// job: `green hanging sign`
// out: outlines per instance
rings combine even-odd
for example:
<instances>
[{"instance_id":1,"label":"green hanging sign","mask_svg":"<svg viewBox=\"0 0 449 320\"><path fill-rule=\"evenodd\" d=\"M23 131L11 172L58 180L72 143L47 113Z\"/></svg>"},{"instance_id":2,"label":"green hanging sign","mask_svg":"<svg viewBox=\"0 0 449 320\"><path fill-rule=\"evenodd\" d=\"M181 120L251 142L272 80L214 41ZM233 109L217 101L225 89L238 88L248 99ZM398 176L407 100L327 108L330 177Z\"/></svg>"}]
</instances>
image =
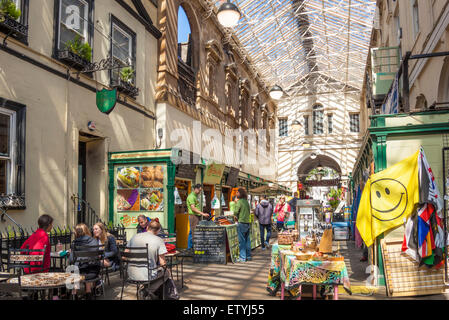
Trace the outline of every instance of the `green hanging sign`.
<instances>
[{"instance_id":1,"label":"green hanging sign","mask_svg":"<svg viewBox=\"0 0 449 320\"><path fill-rule=\"evenodd\" d=\"M108 90L104 88L100 91L97 91L96 96L96 104L99 111L103 113L108 114L113 110L116 104L117 100L117 89L109 90Z\"/></svg>"}]
</instances>

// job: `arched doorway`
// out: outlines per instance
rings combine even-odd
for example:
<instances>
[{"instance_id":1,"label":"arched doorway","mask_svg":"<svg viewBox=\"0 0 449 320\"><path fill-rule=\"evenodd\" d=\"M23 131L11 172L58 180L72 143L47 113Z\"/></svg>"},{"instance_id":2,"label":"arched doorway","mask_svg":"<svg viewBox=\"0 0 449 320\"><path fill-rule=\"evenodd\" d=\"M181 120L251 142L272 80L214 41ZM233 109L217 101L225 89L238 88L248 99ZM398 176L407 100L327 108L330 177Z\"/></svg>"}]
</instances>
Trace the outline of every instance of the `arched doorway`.
<instances>
[{"instance_id":1,"label":"arched doorway","mask_svg":"<svg viewBox=\"0 0 449 320\"><path fill-rule=\"evenodd\" d=\"M308 196L314 199L326 200L326 196L330 189L340 187L340 179L342 172L341 168L337 161L326 155L316 155L314 156L310 155L309 157L305 158L299 166L297 172L298 180L306 191ZM318 167L321 170L317 170Z\"/></svg>"}]
</instances>

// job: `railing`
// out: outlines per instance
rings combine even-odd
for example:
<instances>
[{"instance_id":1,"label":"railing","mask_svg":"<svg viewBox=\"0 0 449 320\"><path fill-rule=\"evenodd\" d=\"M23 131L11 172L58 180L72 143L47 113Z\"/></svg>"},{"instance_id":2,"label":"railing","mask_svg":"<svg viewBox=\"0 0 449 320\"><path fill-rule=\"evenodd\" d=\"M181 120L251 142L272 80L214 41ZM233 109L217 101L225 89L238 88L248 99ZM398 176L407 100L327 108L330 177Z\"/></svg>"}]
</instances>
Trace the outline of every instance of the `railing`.
<instances>
[{"instance_id":1,"label":"railing","mask_svg":"<svg viewBox=\"0 0 449 320\"><path fill-rule=\"evenodd\" d=\"M80 198L79 195L72 195L71 199L72 199L75 219L77 223L84 223L91 228L96 222L101 222L106 225L96 213L94 209L91 207L90 203Z\"/></svg>"},{"instance_id":2,"label":"railing","mask_svg":"<svg viewBox=\"0 0 449 320\"><path fill-rule=\"evenodd\" d=\"M182 99L190 105L195 107L196 101L196 92L195 79L195 75L191 67L187 65L182 61L178 58L178 76L179 74L178 83L178 89Z\"/></svg>"},{"instance_id":3,"label":"railing","mask_svg":"<svg viewBox=\"0 0 449 320\"><path fill-rule=\"evenodd\" d=\"M6 270L8 248L20 248L29 236L36 231L33 227L28 227L19 229L14 227L7 227L3 233L0 229L0 270ZM56 252L56 246L59 242L63 246L63 250L69 249L74 238L74 232L73 228L66 226L65 227L55 226L49 233L49 239L52 252ZM126 241L126 233L123 225L119 225L105 224L107 231L114 236L117 240Z\"/></svg>"}]
</instances>

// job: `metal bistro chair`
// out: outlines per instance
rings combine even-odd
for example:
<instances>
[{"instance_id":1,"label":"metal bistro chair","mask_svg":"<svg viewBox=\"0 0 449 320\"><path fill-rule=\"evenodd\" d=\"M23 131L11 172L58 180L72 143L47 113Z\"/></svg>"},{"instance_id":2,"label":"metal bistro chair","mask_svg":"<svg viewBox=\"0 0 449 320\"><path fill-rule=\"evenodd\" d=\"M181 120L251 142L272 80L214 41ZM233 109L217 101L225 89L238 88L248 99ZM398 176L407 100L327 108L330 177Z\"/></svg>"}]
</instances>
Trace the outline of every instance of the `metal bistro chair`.
<instances>
[{"instance_id":1,"label":"metal bistro chair","mask_svg":"<svg viewBox=\"0 0 449 320\"><path fill-rule=\"evenodd\" d=\"M86 264L91 265L95 265L99 266L100 270L98 276L93 279L85 280L85 283L95 282L101 282L102 294L104 298L105 296L104 281L102 281L102 274L104 274L102 261L104 260L104 245L99 245L97 246L72 246L71 253L73 256L73 264L76 265ZM95 293L95 286L93 289Z\"/></svg>"},{"instance_id":2,"label":"metal bistro chair","mask_svg":"<svg viewBox=\"0 0 449 320\"><path fill-rule=\"evenodd\" d=\"M44 272L44 258L46 247L45 245L43 249L22 249L8 248L7 267L7 271L10 272L12 268L14 273L17 277L17 283L0 283L0 292L18 292L21 299L22 297L21 282L21 278L24 273L32 274L33 273L39 273Z\"/></svg>"},{"instance_id":3,"label":"metal bistro chair","mask_svg":"<svg viewBox=\"0 0 449 320\"><path fill-rule=\"evenodd\" d=\"M120 253L121 261L121 267L123 270L124 274L120 299L121 301L123 297L124 288L126 284L131 284L136 285L136 296L139 300L139 290L142 286L142 290L147 284L149 292L153 289L153 292L157 290L162 286L162 299L166 298L165 297L165 287L166 273L167 269L166 266L162 267L150 268L150 265L148 253L148 244L144 247L132 247L126 248ZM148 280L139 281L130 279L128 273L128 267L131 266L138 268L145 268L148 273ZM155 277L154 279L151 275L153 271L158 271L163 269L162 276Z\"/></svg>"}]
</instances>

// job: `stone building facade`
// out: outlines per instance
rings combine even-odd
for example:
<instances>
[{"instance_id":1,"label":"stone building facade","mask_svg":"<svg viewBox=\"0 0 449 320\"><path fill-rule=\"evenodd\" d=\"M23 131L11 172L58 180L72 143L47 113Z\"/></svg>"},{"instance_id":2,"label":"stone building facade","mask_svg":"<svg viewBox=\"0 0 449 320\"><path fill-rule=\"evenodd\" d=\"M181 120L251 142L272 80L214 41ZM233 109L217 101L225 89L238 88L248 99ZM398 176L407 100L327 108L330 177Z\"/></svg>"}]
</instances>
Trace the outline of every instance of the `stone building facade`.
<instances>
[{"instance_id":1,"label":"stone building facade","mask_svg":"<svg viewBox=\"0 0 449 320\"><path fill-rule=\"evenodd\" d=\"M232 37L223 29L207 4L204 0L178 1L160 1L158 12L158 19L161 32L156 103L157 129L162 129L163 137L160 141L160 148L180 147L201 155L205 158L238 168L242 171L255 176L273 180L275 176L275 165L272 160L275 156L275 139L269 135L269 131L275 129L276 115L276 105L269 97L267 87L249 61L240 54L242 50L236 38ZM177 38L178 13L180 6L186 14L190 25L191 33L188 43L178 45ZM247 132L252 130L265 129L266 133L261 132L255 133L255 139L251 139L252 133ZM233 141L233 147L225 142L227 138ZM247 160L248 155L257 161ZM182 56L191 55L183 61ZM244 146L242 154L240 146Z\"/></svg>"},{"instance_id":2,"label":"stone building facade","mask_svg":"<svg viewBox=\"0 0 449 320\"><path fill-rule=\"evenodd\" d=\"M61 0L41 1L15 0L23 15L17 20L9 19L0 21L0 40L7 38L0 47L0 107L2 150L0 176L1 193L24 196L17 206L9 208L8 213L16 221L25 226L35 226L38 216L45 213L52 215L55 219L54 225L72 225L78 221L77 208L71 200L73 195L78 195L90 204L101 219L108 221L108 152L147 149L154 149L155 117L154 99L157 76L158 40L160 33L156 26L158 15L156 1L100 0ZM110 56L124 64L129 63L135 72L130 82L121 86L115 109L109 114L100 113L96 105L96 91L117 85L117 74L106 70L90 74L78 73L87 63L81 59L65 51L67 42L74 40L76 35L85 43L91 44L92 62L98 62Z\"/></svg>"}]
</instances>

